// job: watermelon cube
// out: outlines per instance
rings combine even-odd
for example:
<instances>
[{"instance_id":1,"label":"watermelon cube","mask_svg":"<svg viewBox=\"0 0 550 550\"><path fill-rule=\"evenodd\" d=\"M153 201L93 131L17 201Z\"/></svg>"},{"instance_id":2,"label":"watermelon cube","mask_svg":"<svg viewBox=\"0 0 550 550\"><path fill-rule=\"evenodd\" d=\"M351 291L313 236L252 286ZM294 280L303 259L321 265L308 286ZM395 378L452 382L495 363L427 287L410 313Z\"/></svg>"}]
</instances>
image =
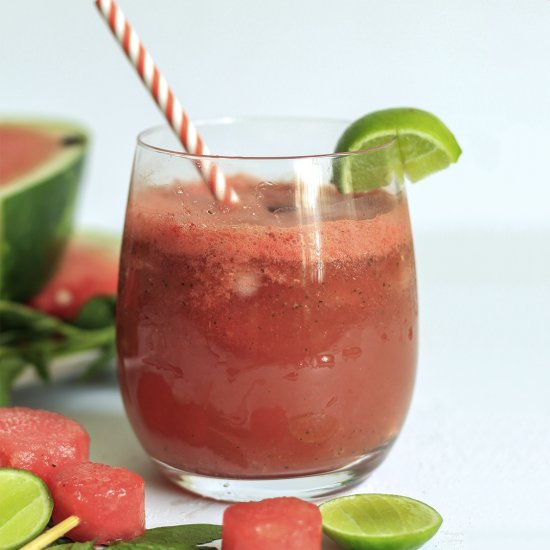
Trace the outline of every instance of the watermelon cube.
<instances>
[{"instance_id":1,"label":"watermelon cube","mask_svg":"<svg viewBox=\"0 0 550 550\"><path fill-rule=\"evenodd\" d=\"M66 535L74 541L85 541L94 540L97 545L110 543L117 540L126 540L142 535L145 529L144 492L144 481L140 476L124 468L88 462L69 466L60 471L54 476L51 486L52 495L54 502L53 521L57 524L72 514L80 517L81 523Z\"/></svg>"},{"instance_id":2,"label":"watermelon cube","mask_svg":"<svg viewBox=\"0 0 550 550\"><path fill-rule=\"evenodd\" d=\"M226 508L223 518L222 537L222 550L321 550L321 515L317 506L299 499L291 497L279 497L256 502L239 503Z\"/></svg>"},{"instance_id":3,"label":"watermelon cube","mask_svg":"<svg viewBox=\"0 0 550 550\"><path fill-rule=\"evenodd\" d=\"M0 408L0 461L4 460L6 465L14 468L28 470L39 476L49 485L54 474L65 466L86 461L89 457L89 436L83 427L75 421L53 412L19 407L12 408Z\"/></svg>"}]
</instances>

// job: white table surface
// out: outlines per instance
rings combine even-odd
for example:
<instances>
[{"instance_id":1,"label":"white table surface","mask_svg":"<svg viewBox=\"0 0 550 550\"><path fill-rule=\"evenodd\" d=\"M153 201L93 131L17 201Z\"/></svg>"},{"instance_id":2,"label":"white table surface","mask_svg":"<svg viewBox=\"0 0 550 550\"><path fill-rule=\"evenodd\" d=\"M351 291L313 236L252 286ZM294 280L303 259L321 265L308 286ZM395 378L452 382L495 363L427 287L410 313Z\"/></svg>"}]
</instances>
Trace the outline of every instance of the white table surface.
<instances>
[{"instance_id":1,"label":"white table surface","mask_svg":"<svg viewBox=\"0 0 550 550\"><path fill-rule=\"evenodd\" d=\"M404 430L387 460L355 492L391 492L417 497L436 507L444 517L443 527L425 549L498 548L549 548L550 528L550 229L524 232L475 230L468 231L426 232L416 235L421 315L419 369L414 400ZM221 522L224 505L187 494L166 482L151 464L135 438L124 414L113 373L88 385L68 383L18 389L14 394L14 404L56 410L80 420L92 436L92 460L128 467L145 477L148 527L185 523ZM335 548L327 540L323 548Z\"/></svg>"}]
</instances>

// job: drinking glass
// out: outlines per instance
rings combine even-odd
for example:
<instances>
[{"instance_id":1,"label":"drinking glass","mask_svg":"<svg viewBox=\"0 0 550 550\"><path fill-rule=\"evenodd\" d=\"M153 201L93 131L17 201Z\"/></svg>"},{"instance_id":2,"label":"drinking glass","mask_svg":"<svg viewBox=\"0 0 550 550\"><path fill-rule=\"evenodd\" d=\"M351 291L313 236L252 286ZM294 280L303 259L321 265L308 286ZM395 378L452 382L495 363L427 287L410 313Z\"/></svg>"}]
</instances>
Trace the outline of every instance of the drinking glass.
<instances>
[{"instance_id":1,"label":"drinking glass","mask_svg":"<svg viewBox=\"0 0 550 550\"><path fill-rule=\"evenodd\" d=\"M399 153L395 140L370 150L347 153L331 153L346 121L288 118L229 118L197 124L216 158L183 153L168 127L145 130L138 138L124 229L117 314L117 340L119 380L127 414L144 449L167 477L187 490L216 499L238 501L285 495L316 497L359 482L384 459L404 423L414 383L417 349L417 305L414 255L406 196L396 158ZM196 168L215 161L239 197L238 203L230 206L214 199ZM370 191L341 193L337 185L353 175L355 183L361 176L361 167L378 167L381 181L369 183Z\"/></svg>"}]
</instances>

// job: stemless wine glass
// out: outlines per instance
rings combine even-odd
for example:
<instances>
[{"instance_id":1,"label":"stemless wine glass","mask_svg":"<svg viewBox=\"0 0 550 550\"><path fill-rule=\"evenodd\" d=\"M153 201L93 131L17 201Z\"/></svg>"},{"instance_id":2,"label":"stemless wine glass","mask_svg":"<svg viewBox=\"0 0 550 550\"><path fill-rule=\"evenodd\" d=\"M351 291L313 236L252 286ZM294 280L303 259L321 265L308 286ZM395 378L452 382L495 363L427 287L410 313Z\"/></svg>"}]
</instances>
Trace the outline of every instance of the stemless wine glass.
<instances>
[{"instance_id":1,"label":"stemless wine glass","mask_svg":"<svg viewBox=\"0 0 550 550\"><path fill-rule=\"evenodd\" d=\"M204 157L182 152L168 127L144 131L138 138L123 239L117 321L119 379L126 410L140 442L163 473L179 485L195 493L222 500L251 500L280 495L320 496L361 480L384 459L404 422L414 383L417 349L417 306L414 256L406 196L394 161L399 149L395 141L367 151L329 154L347 123L333 120L302 119L240 118L197 124L210 148L222 156ZM215 200L196 169L214 159L239 197L239 203L230 207ZM368 192L341 193L335 184L348 177L360 178L361 166L383 166L384 181Z\"/></svg>"}]
</instances>

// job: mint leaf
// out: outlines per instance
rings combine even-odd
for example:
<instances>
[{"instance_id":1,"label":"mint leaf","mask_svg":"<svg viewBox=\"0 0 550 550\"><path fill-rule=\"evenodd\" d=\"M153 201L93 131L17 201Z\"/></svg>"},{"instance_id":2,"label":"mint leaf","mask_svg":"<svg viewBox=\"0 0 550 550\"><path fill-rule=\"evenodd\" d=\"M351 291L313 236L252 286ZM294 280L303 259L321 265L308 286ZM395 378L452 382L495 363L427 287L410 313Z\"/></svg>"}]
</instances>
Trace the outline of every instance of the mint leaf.
<instances>
[{"instance_id":1,"label":"mint leaf","mask_svg":"<svg viewBox=\"0 0 550 550\"><path fill-rule=\"evenodd\" d=\"M25 366L24 362L20 359L16 357L8 357L4 359L0 355L0 407L9 406L10 388L13 382L20 373L21 373Z\"/></svg>"},{"instance_id":2,"label":"mint leaf","mask_svg":"<svg viewBox=\"0 0 550 550\"><path fill-rule=\"evenodd\" d=\"M10 334L10 340L4 344L15 344L19 343L23 340L30 340L56 334L65 334L67 330L71 331L71 327L66 325L64 322L57 318L36 310L20 303L7 301L0 301L0 324L2 331Z\"/></svg>"},{"instance_id":3,"label":"mint leaf","mask_svg":"<svg viewBox=\"0 0 550 550\"><path fill-rule=\"evenodd\" d=\"M49 367L53 359L85 351L97 349L101 355L90 364L88 375L95 374L111 363L115 350L115 298L111 296L93 298L83 306L75 321L67 322L19 303L0 300L0 404L9 406L9 391L16 378L25 367L34 368L38 375L46 382L49 378Z\"/></svg>"},{"instance_id":4,"label":"mint leaf","mask_svg":"<svg viewBox=\"0 0 550 550\"><path fill-rule=\"evenodd\" d=\"M80 328L91 329L96 329L103 328L112 324L115 318L115 304L116 300L114 296L102 296L95 297L86 302L79 312L77 316L71 323Z\"/></svg>"},{"instance_id":5,"label":"mint leaf","mask_svg":"<svg viewBox=\"0 0 550 550\"><path fill-rule=\"evenodd\" d=\"M70 542L72 543L59 544L52 546L47 547L47 550L95 550L94 542Z\"/></svg>"},{"instance_id":6,"label":"mint leaf","mask_svg":"<svg viewBox=\"0 0 550 550\"><path fill-rule=\"evenodd\" d=\"M115 542L107 547L117 550L215 550L210 547L201 546L221 539L222 529L221 525L205 524L190 524L186 525L172 526L149 529L141 536L127 541ZM94 550L94 541L89 542L61 544L48 547L47 550Z\"/></svg>"},{"instance_id":7,"label":"mint leaf","mask_svg":"<svg viewBox=\"0 0 550 550\"><path fill-rule=\"evenodd\" d=\"M111 364L116 353L116 343L113 341L100 348L100 355L90 363L85 371L79 378L79 382L85 382L97 376L108 368Z\"/></svg>"},{"instance_id":8,"label":"mint leaf","mask_svg":"<svg viewBox=\"0 0 550 550\"><path fill-rule=\"evenodd\" d=\"M149 529L141 536L124 542L116 543L111 546L117 550L205 550L205 548L200 549L199 545L201 545L221 539L222 530L221 526L209 524L189 524L191 525L172 526Z\"/></svg>"}]
</instances>

